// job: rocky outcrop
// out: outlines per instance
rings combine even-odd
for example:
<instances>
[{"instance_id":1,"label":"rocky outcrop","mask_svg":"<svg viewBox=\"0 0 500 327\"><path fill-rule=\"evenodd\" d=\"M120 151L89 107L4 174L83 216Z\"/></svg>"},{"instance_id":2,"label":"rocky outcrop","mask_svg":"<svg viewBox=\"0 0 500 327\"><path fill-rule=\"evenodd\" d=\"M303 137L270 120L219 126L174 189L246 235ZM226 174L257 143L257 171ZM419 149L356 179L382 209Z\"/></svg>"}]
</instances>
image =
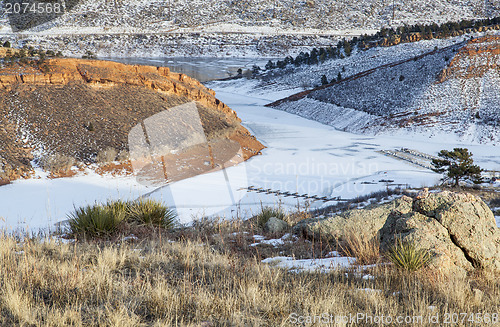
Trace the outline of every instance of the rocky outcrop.
<instances>
[{"instance_id":1,"label":"rocky outcrop","mask_svg":"<svg viewBox=\"0 0 500 327\"><path fill-rule=\"evenodd\" d=\"M430 251L433 255L432 265L438 269L450 272L463 272L478 268L500 272L500 232L496 225L493 213L479 197L466 193L454 193L445 191L436 194L431 193L426 197L414 200L412 213L400 216L391 215L380 232L381 246L386 249L393 244L397 238L407 241L415 242L420 247Z\"/></svg>"},{"instance_id":2,"label":"rocky outcrop","mask_svg":"<svg viewBox=\"0 0 500 327\"><path fill-rule=\"evenodd\" d=\"M275 217L271 217L265 224L263 229L267 232L272 234L276 233L280 233L286 231L289 227L288 223L283 220L279 219Z\"/></svg>"},{"instance_id":3,"label":"rocky outcrop","mask_svg":"<svg viewBox=\"0 0 500 327\"><path fill-rule=\"evenodd\" d=\"M263 146L241 124L235 112L215 97L215 92L207 88L197 81L183 74L174 73L165 67L127 65L108 61L69 59L50 59L41 64L18 64L0 70L0 115L5 118L0 127L0 167L10 167L8 178L4 168L3 178L10 180L24 176L31 168L29 161L33 159L32 150L45 154L58 154L84 162L93 162L100 151L111 148L118 152L128 150L128 134L132 128L145 119L165 110L184 103L195 101L206 138L212 142L227 139L240 143L244 160L259 153Z\"/></svg>"},{"instance_id":4,"label":"rocky outcrop","mask_svg":"<svg viewBox=\"0 0 500 327\"><path fill-rule=\"evenodd\" d=\"M442 83L450 79L464 79L483 78L486 73L493 71L500 72L500 36L493 35L483 37L470 40L467 45L461 48L453 58L445 69L444 68L438 77L437 83Z\"/></svg>"},{"instance_id":5,"label":"rocky outcrop","mask_svg":"<svg viewBox=\"0 0 500 327\"><path fill-rule=\"evenodd\" d=\"M381 251L386 251L399 240L416 244L418 248L428 251L433 256L429 267L446 274L452 273L461 274L477 269L500 273L500 231L497 227L493 214L486 204L478 197L467 193L456 193L445 191L437 193L422 193L414 199L406 196L387 204L377 206L367 209L353 210L338 216L314 220L304 221L296 225L293 230L297 233L302 233L308 236L320 237L326 240L342 239L342 231L350 229L353 225L360 231L369 231L370 235L379 235Z\"/></svg>"},{"instance_id":6,"label":"rocky outcrop","mask_svg":"<svg viewBox=\"0 0 500 327\"><path fill-rule=\"evenodd\" d=\"M424 39L422 33L412 33L404 35L403 37L399 35L395 35L391 37L388 37L384 38L379 42L377 42L377 46L392 46L397 45L401 43L404 43L417 42Z\"/></svg>"},{"instance_id":7,"label":"rocky outcrop","mask_svg":"<svg viewBox=\"0 0 500 327\"><path fill-rule=\"evenodd\" d=\"M82 82L90 86L97 87L114 86L118 84L143 87L156 91L186 97L208 107L222 111L236 118L236 113L215 97L215 92L205 87L198 81L184 74L170 72L169 67L160 67L133 65L128 65L109 61L74 59L51 59L37 69L32 67L18 67L18 74L10 70L7 75L0 72L0 87L10 91L13 86L20 84L38 85L42 86L55 85L63 85L73 82Z\"/></svg>"},{"instance_id":8,"label":"rocky outcrop","mask_svg":"<svg viewBox=\"0 0 500 327\"><path fill-rule=\"evenodd\" d=\"M412 209L412 199L405 196L386 204L373 206L363 209L358 209L350 210L346 212L332 217L320 218L314 218L306 219L301 221L293 227L293 232L304 236L308 238L319 238L328 241L334 241L342 238L346 230L362 230L368 235L376 235L379 230L383 227L390 214L399 215L409 213Z\"/></svg>"},{"instance_id":9,"label":"rocky outcrop","mask_svg":"<svg viewBox=\"0 0 500 327\"><path fill-rule=\"evenodd\" d=\"M385 251L399 240L416 244L419 248L430 252L432 259L429 265L431 269L434 269L446 274L453 273L463 274L470 271L474 268L465 256L462 250L453 243L447 229L434 219L417 212L411 212L404 215L390 217L380 232L381 242L381 246Z\"/></svg>"}]
</instances>

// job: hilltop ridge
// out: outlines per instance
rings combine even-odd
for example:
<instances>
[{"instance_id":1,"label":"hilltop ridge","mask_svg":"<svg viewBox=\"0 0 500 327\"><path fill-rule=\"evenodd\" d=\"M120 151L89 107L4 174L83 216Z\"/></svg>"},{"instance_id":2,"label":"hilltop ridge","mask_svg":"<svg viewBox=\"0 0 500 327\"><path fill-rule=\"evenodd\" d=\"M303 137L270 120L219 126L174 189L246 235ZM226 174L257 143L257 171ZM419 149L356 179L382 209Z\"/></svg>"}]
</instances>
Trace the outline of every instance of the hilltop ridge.
<instances>
[{"instance_id":1,"label":"hilltop ridge","mask_svg":"<svg viewBox=\"0 0 500 327\"><path fill-rule=\"evenodd\" d=\"M63 53L67 56L80 56L91 51L102 57L129 57L140 56L161 57L168 56L269 57L284 56L320 46L327 46L343 38L375 33L382 27L394 27L407 25L440 23L465 19L471 20L499 16L500 8L497 2L476 0L470 1L456 0L387 2L381 1L364 1L355 2L344 0L332 2L325 0L292 1L288 0L273 1L267 0L203 1L121 1L87 0L77 2L71 10L56 19L15 35L11 35L7 16L0 17L0 32L21 46L25 44L39 45L47 49L57 49L64 43Z\"/></svg>"}]
</instances>

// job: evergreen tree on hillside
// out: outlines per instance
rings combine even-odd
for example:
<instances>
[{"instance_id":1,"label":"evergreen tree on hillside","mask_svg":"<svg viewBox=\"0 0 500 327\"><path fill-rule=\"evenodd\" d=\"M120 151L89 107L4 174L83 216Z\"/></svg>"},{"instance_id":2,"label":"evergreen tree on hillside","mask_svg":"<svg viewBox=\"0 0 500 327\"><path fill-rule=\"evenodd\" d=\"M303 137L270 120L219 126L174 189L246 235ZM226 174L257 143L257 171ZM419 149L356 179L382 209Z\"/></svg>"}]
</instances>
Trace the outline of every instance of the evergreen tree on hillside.
<instances>
[{"instance_id":1,"label":"evergreen tree on hillside","mask_svg":"<svg viewBox=\"0 0 500 327\"><path fill-rule=\"evenodd\" d=\"M467 181L471 181L477 184L481 183L482 181L481 173L482 169L473 163L472 155L467 148L454 148L453 151L441 150L438 155L442 159L433 159L432 164L436 168L432 169L436 172L445 174L445 180L454 180L454 186L459 186L459 182L462 180Z\"/></svg>"},{"instance_id":2,"label":"evergreen tree on hillside","mask_svg":"<svg viewBox=\"0 0 500 327\"><path fill-rule=\"evenodd\" d=\"M274 63L273 63L270 59L266 65L265 64L265 69L268 70L274 69L275 67Z\"/></svg>"},{"instance_id":3,"label":"evergreen tree on hillside","mask_svg":"<svg viewBox=\"0 0 500 327\"><path fill-rule=\"evenodd\" d=\"M252 68L252 74L255 75L259 73L261 69L258 65L253 65Z\"/></svg>"},{"instance_id":4,"label":"evergreen tree on hillside","mask_svg":"<svg viewBox=\"0 0 500 327\"><path fill-rule=\"evenodd\" d=\"M350 56L352 52L352 48L350 44L350 43L347 42L344 46L344 51L346 56L348 57Z\"/></svg>"}]
</instances>

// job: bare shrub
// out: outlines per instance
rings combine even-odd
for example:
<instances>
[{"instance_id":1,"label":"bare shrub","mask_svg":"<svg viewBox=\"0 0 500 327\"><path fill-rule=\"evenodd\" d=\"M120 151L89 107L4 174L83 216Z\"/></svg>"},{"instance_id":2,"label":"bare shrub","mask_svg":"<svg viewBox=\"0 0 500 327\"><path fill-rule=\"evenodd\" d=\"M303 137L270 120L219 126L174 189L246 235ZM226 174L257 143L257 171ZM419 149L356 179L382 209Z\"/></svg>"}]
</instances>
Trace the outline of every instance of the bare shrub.
<instances>
[{"instance_id":1,"label":"bare shrub","mask_svg":"<svg viewBox=\"0 0 500 327\"><path fill-rule=\"evenodd\" d=\"M76 162L75 158L62 154L57 153L49 155L43 156L39 161L40 166L46 171L57 173L61 173L68 172L71 168Z\"/></svg>"},{"instance_id":2,"label":"bare shrub","mask_svg":"<svg viewBox=\"0 0 500 327\"><path fill-rule=\"evenodd\" d=\"M110 162L115 161L118 155L118 151L114 148L110 147L107 148L99 151L96 157L96 162L99 163L106 163Z\"/></svg>"}]
</instances>

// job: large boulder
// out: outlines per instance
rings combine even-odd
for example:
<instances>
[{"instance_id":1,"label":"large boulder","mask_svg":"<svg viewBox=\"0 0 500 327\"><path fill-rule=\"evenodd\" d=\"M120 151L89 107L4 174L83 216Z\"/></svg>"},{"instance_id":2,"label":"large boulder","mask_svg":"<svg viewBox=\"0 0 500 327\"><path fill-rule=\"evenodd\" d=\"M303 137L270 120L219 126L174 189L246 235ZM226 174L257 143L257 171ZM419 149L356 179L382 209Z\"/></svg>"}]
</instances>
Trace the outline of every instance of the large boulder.
<instances>
[{"instance_id":1,"label":"large boulder","mask_svg":"<svg viewBox=\"0 0 500 327\"><path fill-rule=\"evenodd\" d=\"M287 222L284 221L275 217L271 217L265 224L264 226L264 230L269 233L275 234L276 233L280 233L285 231L290 227Z\"/></svg>"},{"instance_id":2,"label":"large boulder","mask_svg":"<svg viewBox=\"0 0 500 327\"><path fill-rule=\"evenodd\" d=\"M311 238L321 239L325 241L332 241L342 239L346 232L355 231L362 231L367 235L375 236L379 230L383 227L387 219L391 213L396 215L401 214L405 214L411 212L412 208L413 199L406 196L400 198L386 204L373 206L363 209L354 209L332 217L304 219L294 226L293 232Z\"/></svg>"},{"instance_id":3,"label":"large boulder","mask_svg":"<svg viewBox=\"0 0 500 327\"><path fill-rule=\"evenodd\" d=\"M462 275L473 269L472 265L467 259L461 249L452 242L447 229L434 219L417 212L412 212L402 215L391 215L386 222L380 231L381 248L386 251L399 240L416 244L419 248L424 249L430 252L432 259L429 266L446 274L453 273Z\"/></svg>"},{"instance_id":4,"label":"large boulder","mask_svg":"<svg viewBox=\"0 0 500 327\"><path fill-rule=\"evenodd\" d=\"M366 233L367 229L373 235L379 235L381 250L386 251L399 240L406 242L411 242L421 249L429 251L432 257L429 267L445 273L463 274L476 268L500 273L500 231L497 227L493 214L486 204L478 197L471 194L443 191L438 193L420 193L414 199L404 196L390 203L364 209L349 211L341 215L319 219L313 219L302 221L292 229L297 233L301 233L306 236L320 237L325 240L342 239L343 231L356 229Z\"/></svg>"}]
</instances>

